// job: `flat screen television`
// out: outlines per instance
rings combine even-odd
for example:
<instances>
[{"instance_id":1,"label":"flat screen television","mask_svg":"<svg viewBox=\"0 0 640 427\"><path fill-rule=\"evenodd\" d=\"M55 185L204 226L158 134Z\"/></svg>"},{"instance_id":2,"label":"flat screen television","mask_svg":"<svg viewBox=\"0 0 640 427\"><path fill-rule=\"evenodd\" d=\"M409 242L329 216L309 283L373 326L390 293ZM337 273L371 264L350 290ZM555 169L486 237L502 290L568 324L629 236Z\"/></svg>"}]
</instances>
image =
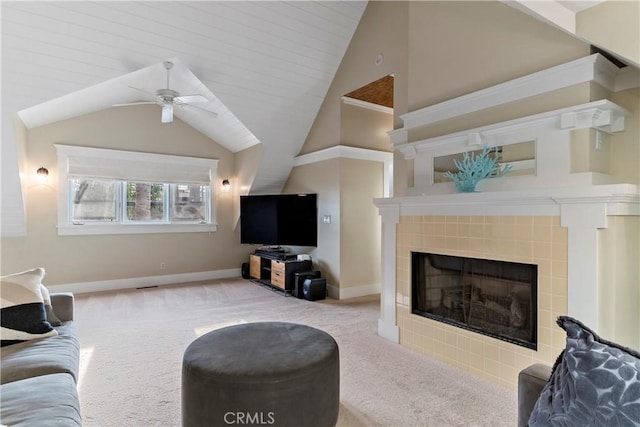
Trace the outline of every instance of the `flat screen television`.
<instances>
[{"instance_id":1,"label":"flat screen television","mask_svg":"<svg viewBox=\"0 0 640 427\"><path fill-rule=\"evenodd\" d=\"M312 246L317 246L317 194L282 194L278 195L254 195L240 196L240 213L241 243L269 246L273 245Z\"/></svg>"}]
</instances>

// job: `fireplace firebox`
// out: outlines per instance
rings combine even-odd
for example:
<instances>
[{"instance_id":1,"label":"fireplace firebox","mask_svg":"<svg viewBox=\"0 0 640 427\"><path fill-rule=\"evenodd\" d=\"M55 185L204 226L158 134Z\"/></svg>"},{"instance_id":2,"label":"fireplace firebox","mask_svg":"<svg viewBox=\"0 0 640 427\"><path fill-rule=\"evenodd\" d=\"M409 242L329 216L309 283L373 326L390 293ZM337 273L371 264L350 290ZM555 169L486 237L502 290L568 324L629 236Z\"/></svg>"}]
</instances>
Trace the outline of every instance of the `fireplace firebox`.
<instances>
[{"instance_id":1,"label":"fireplace firebox","mask_svg":"<svg viewBox=\"0 0 640 427\"><path fill-rule=\"evenodd\" d=\"M412 252L412 313L444 323L470 330L528 348L537 349L537 265L427 253Z\"/></svg>"}]
</instances>

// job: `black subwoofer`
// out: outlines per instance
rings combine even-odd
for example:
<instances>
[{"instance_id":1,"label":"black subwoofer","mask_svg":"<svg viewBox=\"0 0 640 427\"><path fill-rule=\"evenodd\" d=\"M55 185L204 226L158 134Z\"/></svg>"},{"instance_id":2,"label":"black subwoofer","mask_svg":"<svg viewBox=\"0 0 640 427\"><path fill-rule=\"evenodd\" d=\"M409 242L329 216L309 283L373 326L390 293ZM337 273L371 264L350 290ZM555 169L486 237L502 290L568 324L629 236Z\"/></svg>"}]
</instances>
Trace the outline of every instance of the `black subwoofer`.
<instances>
[{"instance_id":1,"label":"black subwoofer","mask_svg":"<svg viewBox=\"0 0 640 427\"><path fill-rule=\"evenodd\" d=\"M317 270L312 271L294 272L294 284L293 295L298 298L304 298L303 291L303 285L305 280L311 278L321 278L321 273Z\"/></svg>"},{"instance_id":2,"label":"black subwoofer","mask_svg":"<svg viewBox=\"0 0 640 427\"><path fill-rule=\"evenodd\" d=\"M321 300L326 298L327 292L326 283L326 279L320 278L309 278L304 280L303 287L303 294L304 298L310 301Z\"/></svg>"},{"instance_id":3,"label":"black subwoofer","mask_svg":"<svg viewBox=\"0 0 640 427\"><path fill-rule=\"evenodd\" d=\"M251 278L250 277L250 268L249 263L242 263L241 270L241 272L242 278L247 279Z\"/></svg>"}]
</instances>

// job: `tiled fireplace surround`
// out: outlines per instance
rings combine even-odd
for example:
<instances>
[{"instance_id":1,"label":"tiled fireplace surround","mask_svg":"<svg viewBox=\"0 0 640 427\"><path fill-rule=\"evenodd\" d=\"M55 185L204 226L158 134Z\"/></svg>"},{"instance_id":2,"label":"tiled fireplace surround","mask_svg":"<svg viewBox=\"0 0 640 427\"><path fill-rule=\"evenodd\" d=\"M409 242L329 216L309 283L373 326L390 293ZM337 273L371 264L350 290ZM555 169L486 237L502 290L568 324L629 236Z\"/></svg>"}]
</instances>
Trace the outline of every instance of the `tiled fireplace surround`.
<instances>
[{"instance_id":1,"label":"tiled fireplace surround","mask_svg":"<svg viewBox=\"0 0 640 427\"><path fill-rule=\"evenodd\" d=\"M513 386L519 370L535 362L550 364L564 346L565 333L553 323L558 315L567 313L567 230L560 225L560 218L556 216L401 216L397 228L396 281L397 321L400 330L399 339L402 345L504 385ZM526 263L538 265L538 350L535 351L477 333L411 314L411 251Z\"/></svg>"},{"instance_id":2,"label":"tiled fireplace surround","mask_svg":"<svg viewBox=\"0 0 640 427\"><path fill-rule=\"evenodd\" d=\"M382 269L381 314L378 325L378 335L495 382L516 388L518 371L535 362L552 364L565 345L565 333L554 323L558 315L568 314L597 329L606 324L605 314L610 308L598 293L605 281L599 268L603 251L600 240L604 229L614 230L626 221L637 224L640 213L640 186L620 183L615 177L595 170L572 171L572 162L579 146L582 154L596 157L609 137L625 130L625 119L630 113L607 99L603 99L435 137L419 140L420 130L442 120L453 119L516 101L584 83L595 84L612 91L624 83L618 70L599 54L587 57L402 115L403 127L389 132L394 152L412 164L413 179L403 196L375 200L382 219ZM411 251L534 264L538 266L538 294L537 351L411 313ZM532 174L527 176L509 176L481 181L476 193L457 194L451 182L436 183L433 159L476 149L482 145L505 146L531 140L535 145ZM625 290L619 298L629 301L630 312L638 312L637 290ZM631 335L640 333L636 326Z\"/></svg>"},{"instance_id":3,"label":"tiled fireplace surround","mask_svg":"<svg viewBox=\"0 0 640 427\"><path fill-rule=\"evenodd\" d=\"M565 345L565 332L554 323L559 315L573 316L598 331L608 307L599 294L602 285L599 264L603 248L599 246L603 231L608 228L614 230L625 222L624 218L637 218L640 214L640 196L638 186L625 183L584 187L500 191L378 199L376 203L382 218L382 268L381 317L378 323L378 334L407 347L500 384L516 388L518 371L533 363L552 364ZM416 315L411 313L411 251L533 264L538 266L537 303L538 307L537 350L530 349ZM637 303L631 301L631 311L637 311ZM618 292L608 286L607 292ZM629 296L637 300L637 293Z\"/></svg>"}]
</instances>

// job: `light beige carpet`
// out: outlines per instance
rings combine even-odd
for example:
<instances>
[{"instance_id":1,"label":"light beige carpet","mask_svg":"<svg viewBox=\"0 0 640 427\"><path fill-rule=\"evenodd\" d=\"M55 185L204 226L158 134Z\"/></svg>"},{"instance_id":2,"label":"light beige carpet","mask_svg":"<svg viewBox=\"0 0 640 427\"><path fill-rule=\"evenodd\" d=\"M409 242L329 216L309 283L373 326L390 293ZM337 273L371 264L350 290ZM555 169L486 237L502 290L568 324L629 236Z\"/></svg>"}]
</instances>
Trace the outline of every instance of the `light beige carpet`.
<instances>
[{"instance_id":1,"label":"light beige carpet","mask_svg":"<svg viewBox=\"0 0 640 427\"><path fill-rule=\"evenodd\" d=\"M76 295L76 319L81 341L81 370L79 387L84 425L110 427L181 426L181 363L184 350L195 338L213 329L244 322L265 321L285 321L305 324L325 330L337 340L340 352L341 381L339 426L514 426L517 418L515 392L409 350L376 336L379 302L375 296L339 301L330 299L314 302L288 297L242 279L232 279L185 285L106 293Z\"/></svg>"}]
</instances>

